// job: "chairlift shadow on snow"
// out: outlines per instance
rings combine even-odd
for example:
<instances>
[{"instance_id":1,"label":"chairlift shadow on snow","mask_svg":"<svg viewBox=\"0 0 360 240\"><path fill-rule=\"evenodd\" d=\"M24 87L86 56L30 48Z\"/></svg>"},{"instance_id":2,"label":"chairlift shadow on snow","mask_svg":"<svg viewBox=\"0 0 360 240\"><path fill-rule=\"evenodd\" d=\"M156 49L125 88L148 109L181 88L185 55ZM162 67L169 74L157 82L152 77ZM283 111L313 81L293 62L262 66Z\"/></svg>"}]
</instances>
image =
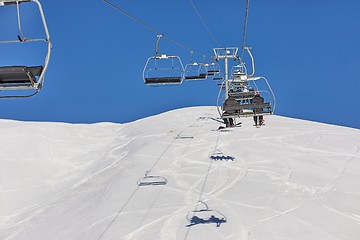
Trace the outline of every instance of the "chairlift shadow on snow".
<instances>
[{"instance_id":1,"label":"chairlift shadow on snow","mask_svg":"<svg viewBox=\"0 0 360 240\"><path fill-rule=\"evenodd\" d=\"M235 157L226 155L214 155L210 156L210 160L211 159L215 161L234 161Z\"/></svg>"},{"instance_id":2,"label":"chairlift shadow on snow","mask_svg":"<svg viewBox=\"0 0 360 240\"><path fill-rule=\"evenodd\" d=\"M200 209L193 211L189 212L186 218L189 222L189 224L185 226L187 227L191 227L200 224L208 224L215 223L216 227L220 227L221 224L227 222L226 218L223 214L218 211L209 209L207 204L205 202L199 201L199 205Z\"/></svg>"},{"instance_id":3,"label":"chairlift shadow on snow","mask_svg":"<svg viewBox=\"0 0 360 240\"><path fill-rule=\"evenodd\" d=\"M215 149L214 153L210 156L209 157L211 160L216 161L234 161L235 159L235 157L233 156L227 155L223 153L220 149Z\"/></svg>"},{"instance_id":4,"label":"chairlift shadow on snow","mask_svg":"<svg viewBox=\"0 0 360 240\"><path fill-rule=\"evenodd\" d=\"M185 226L188 227L189 227L200 224L206 224L215 223L216 225L216 227L220 227L221 223L226 223L226 219L222 218L221 219L216 217L213 215L211 215L209 219L203 219L196 216L193 216L191 219L191 223Z\"/></svg>"},{"instance_id":5,"label":"chairlift shadow on snow","mask_svg":"<svg viewBox=\"0 0 360 240\"><path fill-rule=\"evenodd\" d=\"M137 181L137 185L140 186L159 186L166 185L167 183L167 179L161 176L149 175L150 171L146 171L145 176L141 178Z\"/></svg>"}]
</instances>

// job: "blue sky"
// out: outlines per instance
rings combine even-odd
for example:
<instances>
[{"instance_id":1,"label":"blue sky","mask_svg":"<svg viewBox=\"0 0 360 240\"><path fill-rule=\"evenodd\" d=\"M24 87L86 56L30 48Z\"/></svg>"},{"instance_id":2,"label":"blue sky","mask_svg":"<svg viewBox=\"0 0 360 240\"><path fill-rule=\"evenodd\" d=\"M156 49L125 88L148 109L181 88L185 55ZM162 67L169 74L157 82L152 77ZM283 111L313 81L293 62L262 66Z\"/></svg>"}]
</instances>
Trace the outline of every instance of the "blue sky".
<instances>
[{"instance_id":1,"label":"blue sky","mask_svg":"<svg viewBox=\"0 0 360 240\"><path fill-rule=\"evenodd\" d=\"M127 122L173 109L192 106L215 105L218 89L216 82L208 80L204 82L187 82L175 87L150 87L143 85L142 72L147 58L155 54L156 34L107 5L102 1L42 1L53 45L52 54L43 90L35 97L28 99L0 99L0 118L30 121L56 121L76 123L113 122ZM253 47L252 51L255 57L257 75L266 76L276 94L277 104L276 114L291 117L360 128L359 91L360 47L359 16L360 2L356 0L339 1L333 0L305 1L273 0L251 0L247 36L247 44ZM212 57L212 47L240 47L242 42L246 0L207 1L193 0L197 8L216 40L211 37L202 24L188 0L122 0L110 1L158 31L190 48ZM3 65L21 65L24 58L32 57L41 63L44 52L34 51L26 56L18 49L13 51L2 44L0 60ZM163 38L160 43L160 52L179 56L185 64L189 62L190 52ZM13 10L8 11L3 6L0 10L0 22L16 21ZM30 14L24 16L24 23L38 20L32 13L33 9L29 9ZM7 37L11 27L0 24L2 37ZM32 33L37 33L36 26L27 28Z\"/></svg>"}]
</instances>

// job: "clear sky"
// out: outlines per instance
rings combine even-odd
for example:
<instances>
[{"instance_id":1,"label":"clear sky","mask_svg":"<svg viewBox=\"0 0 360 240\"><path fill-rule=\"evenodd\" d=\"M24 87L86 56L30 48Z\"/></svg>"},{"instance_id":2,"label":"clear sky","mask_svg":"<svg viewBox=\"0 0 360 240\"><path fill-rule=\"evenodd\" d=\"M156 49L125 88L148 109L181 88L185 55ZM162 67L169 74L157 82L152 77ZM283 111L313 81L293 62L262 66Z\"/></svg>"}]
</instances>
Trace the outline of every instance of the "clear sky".
<instances>
[{"instance_id":1,"label":"clear sky","mask_svg":"<svg viewBox=\"0 0 360 240\"><path fill-rule=\"evenodd\" d=\"M0 118L31 121L56 121L76 123L113 122L127 122L173 109L190 106L215 105L218 90L217 83L209 80L202 82L187 82L175 87L153 87L145 86L142 79L142 72L147 58L155 54L156 34L133 20L112 8L101 0L57 1L42 1L53 45L52 54L43 89L37 96L29 99L0 99ZM277 100L276 114L291 117L360 128L360 112L358 96L360 87L359 78L360 34L359 30L360 16L360 2L356 0L339 1L335 0L304 1L282 0L250 0L249 20L247 35L247 44L252 47L255 58L257 75L266 76L275 92ZM245 0L206 1L202 0L192 0L213 36L207 31L188 0L122 0L111 0L111 2L165 35L189 48L212 57L212 47L241 47L245 12ZM2 66L23 64L23 58L29 58L42 62L43 52L35 51L26 56L18 49L13 51L5 45L1 45L0 62ZM0 7L0 37L7 38L12 34L16 37L16 13L13 8ZM190 51L162 38L160 45L160 52L181 57L184 64L189 63ZM34 20L33 9L29 9L30 14L24 12L23 23L31 25ZM26 32L37 33L35 27L28 27ZM14 26L3 24L13 22ZM15 28L13 34L10 26Z\"/></svg>"}]
</instances>

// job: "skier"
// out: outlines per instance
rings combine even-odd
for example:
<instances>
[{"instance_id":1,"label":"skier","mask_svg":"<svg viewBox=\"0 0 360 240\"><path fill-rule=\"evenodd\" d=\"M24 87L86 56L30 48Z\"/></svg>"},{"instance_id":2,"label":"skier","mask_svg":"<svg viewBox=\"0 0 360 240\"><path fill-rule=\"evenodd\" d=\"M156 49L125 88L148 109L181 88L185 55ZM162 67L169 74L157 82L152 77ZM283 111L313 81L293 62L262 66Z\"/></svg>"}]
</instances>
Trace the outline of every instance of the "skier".
<instances>
[{"instance_id":1,"label":"skier","mask_svg":"<svg viewBox=\"0 0 360 240\"><path fill-rule=\"evenodd\" d=\"M263 117L264 116L260 115L257 114L259 114L264 110L260 107L254 107L253 111L256 115L254 115L253 119L254 119L255 126L258 126L259 123L260 127L263 123L264 122ZM251 103L257 105L255 104L260 104L264 103L264 98L259 95L261 94L257 91L256 93L255 91L255 95L254 97L251 101Z\"/></svg>"},{"instance_id":2,"label":"skier","mask_svg":"<svg viewBox=\"0 0 360 240\"><path fill-rule=\"evenodd\" d=\"M239 104L233 96L229 96L225 101L223 105L224 114L229 115L237 114L237 110L230 110L227 108L232 107L240 105ZM223 118L225 125L226 123L226 127L234 127L234 119L229 117L225 117Z\"/></svg>"}]
</instances>

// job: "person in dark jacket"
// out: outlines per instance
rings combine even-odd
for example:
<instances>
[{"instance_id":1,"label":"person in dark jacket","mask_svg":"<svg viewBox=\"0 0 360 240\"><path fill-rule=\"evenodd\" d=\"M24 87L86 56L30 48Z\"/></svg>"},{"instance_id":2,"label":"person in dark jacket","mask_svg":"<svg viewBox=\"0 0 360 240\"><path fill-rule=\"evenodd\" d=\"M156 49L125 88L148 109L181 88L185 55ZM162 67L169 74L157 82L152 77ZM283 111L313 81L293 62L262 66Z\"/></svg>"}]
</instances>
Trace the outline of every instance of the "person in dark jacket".
<instances>
[{"instance_id":1,"label":"person in dark jacket","mask_svg":"<svg viewBox=\"0 0 360 240\"><path fill-rule=\"evenodd\" d=\"M264 103L264 98L260 96L260 94L259 92L255 92L255 96L254 97L251 101L252 104L260 104ZM256 115L252 118L254 119L255 126L260 125L262 125L264 120L263 119L263 115ZM263 109L255 106L253 110L254 114L258 114L262 113Z\"/></svg>"},{"instance_id":2,"label":"person in dark jacket","mask_svg":"<svg viewBox=\"0 0 360 240\"><path fill-rule=\"evenodd\" d=\"M228 108L231 107L235 107L239 105L239 104L233 96L229 96L224 102L223 106L223 110L225 115L232 115L237 114L237 110L233 110ZM223 118L225 125L226 123L226 127L234 127L234 119L232 118L225 117Z\"/></svg>"}]
</instances>

